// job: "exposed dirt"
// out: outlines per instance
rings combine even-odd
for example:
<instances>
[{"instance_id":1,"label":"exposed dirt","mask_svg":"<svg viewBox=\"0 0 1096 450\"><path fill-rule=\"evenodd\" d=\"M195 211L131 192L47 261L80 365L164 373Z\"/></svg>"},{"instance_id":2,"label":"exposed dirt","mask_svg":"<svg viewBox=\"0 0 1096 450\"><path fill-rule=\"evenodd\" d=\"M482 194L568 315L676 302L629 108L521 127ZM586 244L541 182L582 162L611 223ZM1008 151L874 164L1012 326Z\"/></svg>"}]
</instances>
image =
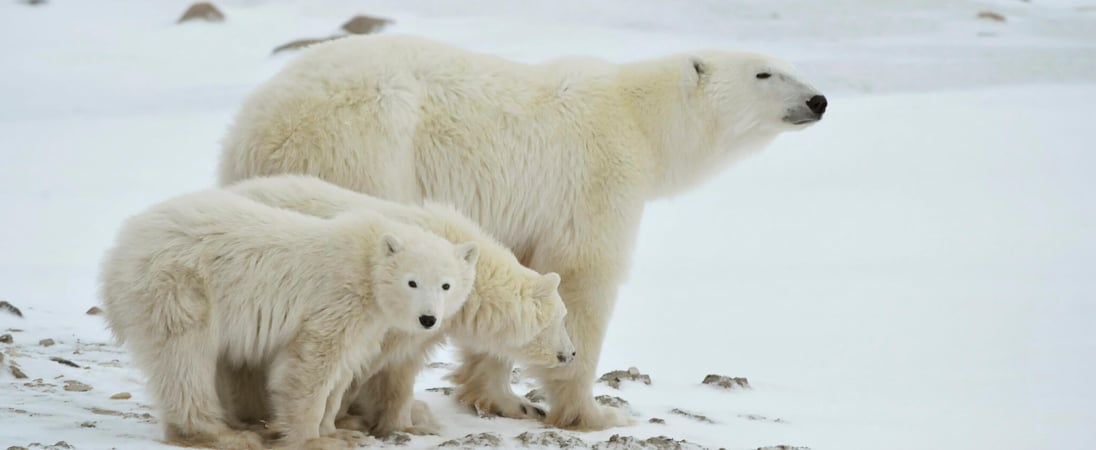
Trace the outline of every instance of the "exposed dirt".
<instances>
[{"instance_id":1,"label":"exposed dirt","mask_svg":"<svg viewBox=\"0 0 1096 450\"><path fill-rule=\"evenodd\" d=\"M493 448L502 446L502 437L495 433L484 432L486 433L469 434L462 438L449 440L439 444L439 447L477 448L483 448L488 447Z\"/></svg>"},{"instance_id":2,"label":"exposed dirt","mask_svg":"<svg viewBox=\"0 0 1096 450\"><path fill-rule=\"evenodd\" d=\"M744 377L730 377L713 374L709 374L703 379L702 384L715 386L726 389L749 389L752 387L749 384L748 379Z\"/></svg>"}]
</instances>

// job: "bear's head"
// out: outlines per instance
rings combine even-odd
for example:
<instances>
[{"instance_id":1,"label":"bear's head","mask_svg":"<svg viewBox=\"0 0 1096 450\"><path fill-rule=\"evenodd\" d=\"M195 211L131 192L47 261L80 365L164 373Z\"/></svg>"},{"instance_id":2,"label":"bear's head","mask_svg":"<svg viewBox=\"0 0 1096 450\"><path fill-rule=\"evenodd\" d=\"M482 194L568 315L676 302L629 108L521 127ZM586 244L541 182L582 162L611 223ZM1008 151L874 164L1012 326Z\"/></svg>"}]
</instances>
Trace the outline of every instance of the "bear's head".
<instances>
[{"instance_id":1,"label":"bear's head","mask_svg":"<svg viewBox=\"0 0 1096 450\"><path fill-rule=\"evenodd\" d=\"M407 230L385 233L378 242L378 254L374 268L374 293L377 302L388 323L400 330L408 332L419 332L438 329L440 323L459 311L473 288L479 251L478 244L471 242L456 245L434 234L421 230Z\"/></svg>"},{"instance_id":2,"label":"bear's head","mask_svg":"<svg viewBox=\"0 0 1096 450\"><path fill-rule=\"evenodd\" d=\"M820 120L828 107L827 99L816 89L799 78L791 64L776 57L748 52L710 50L697 53L689 57L683 68L683 92L695 111L710 115L717 129L731 132L753 128L777 133L806 127Z\"/></svg>"},{"instance_id":3,"label":"bear's head","mask_svg":"<svg viewBox=\"0 0 1096 450\"><path fill-rule=\"evenodd\" d=\"M576 357L576 350L565 328L564 321L567 311L558 291L560 276L555 273L541 274L525 268L517 272L506 270L484 277L482 272L477 282L474 302L469 302L458 320L454 321L449 329L451 336L463 346L532 366L553 367L571 362Z\"/></svg>"}]
</instances>

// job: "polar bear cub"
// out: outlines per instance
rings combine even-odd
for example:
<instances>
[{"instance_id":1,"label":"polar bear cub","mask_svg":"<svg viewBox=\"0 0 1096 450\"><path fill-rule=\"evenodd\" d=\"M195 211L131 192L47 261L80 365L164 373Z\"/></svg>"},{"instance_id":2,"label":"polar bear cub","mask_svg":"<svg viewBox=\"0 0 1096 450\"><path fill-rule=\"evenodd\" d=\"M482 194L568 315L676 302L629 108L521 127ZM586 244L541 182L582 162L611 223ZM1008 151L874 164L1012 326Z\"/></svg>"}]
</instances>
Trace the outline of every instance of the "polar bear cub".
<instances>
[{"instance_id":1,"label":"polar bear cub","mask_svg":"<svg viewBox=\"0 0 1096 450\"><path fill-rule=\"evenodd\" d=\"M466 241L478 243L481 252L473 291L465 304L441 329L465 349L474 349L507 361L516 361L530 366L548 368L569 364L577 355L564 323L567 310L558 292L560 277L556 273L540 274L522 265L510 250L500 244L476 224L452 208L428 202L420 207L380 199L342 188L315 177L296 175L280 175L249 179L230 186L226 190L266 204L320 217L331 217L360 209L376 211L391 219L423 228L455 242ZM396 431L422 434L436 431L413 420L412 408L417 407L427 423L434 422L425 405L413 403L413 380L430 350L441 344L441 337L396 331L385 338L385 351L374 375L363 380L361 393L353 402L355 412L364 418L365 428L380 436ZM508 384L494 385L469 383L462 386L457 399L483 398L474 391L487 390L506 390L508 403L470 402L480 413L495 414L537 410L528 401L513 394Z\"/></svg>"},{"instance_id":2,"label":"polar bear cub","mask_svg":"<svg viewBox=\"0 0 1096 450\"><path fill-rule=\"evenodd\" d=\"M101 299L107 323L119 342L128 346L137 364L147 375L151 395L160 411L167 441L179 444L239 448L262 448L258 434L228 428L215 386L217 360L268 370L272 431L280 436L277 446L288 448L344 446L343 442L325 436L335 432L324 412L338 409L351 380L375 359L385 333L393 329L413 334L427 333L460 309L474 286L479 247L474 241L457 245L415 226L389 220L370 210L352 210L327 220L269 206L220 190L210 190L170 199L126 221L104 261L101 273Z\"/></svg>"}]
</instances>

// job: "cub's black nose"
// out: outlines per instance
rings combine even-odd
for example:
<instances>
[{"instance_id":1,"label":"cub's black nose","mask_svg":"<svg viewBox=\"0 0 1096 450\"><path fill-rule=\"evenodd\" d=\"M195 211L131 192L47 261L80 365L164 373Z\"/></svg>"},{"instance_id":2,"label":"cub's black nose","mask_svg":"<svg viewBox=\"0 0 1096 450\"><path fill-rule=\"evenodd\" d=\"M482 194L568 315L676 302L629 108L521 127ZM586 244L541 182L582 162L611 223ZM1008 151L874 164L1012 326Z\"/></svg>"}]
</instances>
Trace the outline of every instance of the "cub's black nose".
<instances>
[{"instance_id":1,"label":"cub's black nose","mask_svg":"<svg viewBox=\"0 0 1096 450\"><path fill-rule=\"evenodd\" d=\"M809 99L806 103L810 110L816 114L821 115L825 112L828 105L827 99L821 95L815 95Z\"/></svg>"},{"instance_id":2,"label":"cub's black nose","mask_svg":"<svg viewBox=\"0 0 1096 450\"><path fill-rule=\"evenodd\" d=\"M424 328L428 329L434 326L436 322L436 317L429 315L424 315L419 317L419 322Z\"/></svg>"}]
</instances>

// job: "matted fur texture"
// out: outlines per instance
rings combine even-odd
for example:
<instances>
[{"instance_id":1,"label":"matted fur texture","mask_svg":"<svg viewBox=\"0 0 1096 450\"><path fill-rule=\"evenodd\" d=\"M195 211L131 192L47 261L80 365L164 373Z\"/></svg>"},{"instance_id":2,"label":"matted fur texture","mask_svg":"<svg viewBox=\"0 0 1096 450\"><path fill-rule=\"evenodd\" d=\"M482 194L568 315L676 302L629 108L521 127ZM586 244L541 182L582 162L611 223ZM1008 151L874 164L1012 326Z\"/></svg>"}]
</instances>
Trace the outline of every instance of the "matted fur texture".
<instances>
[{"instance_id":1,"label":"matted fur texture","mask_svg":"<svg viewBox=\"0 0 1096 450\"><path fill-rule=\"evenodd\" d=\"M568 308L567 327L578 349L578 359L571 366L534 371L545 387L551 410L546 420L559 427L593 430L629 423L624 413L595 403L591 390L606 328L616 302L618 286L626 277L645 201L686 191L743 156L762 148L783 132L801 129L822 118L825 102L816 90L798 78L789 64L771 56L735 51L708 50L619 65L591 58L569 58L536 65L523 64L414 37L387 35L345 38L311 47L251 95L244 103L225 139L219 178L225 184L256 176L286 173L310 174L359 192L397 201L433 200L452 204L513 250L523 264L542 273L555 272L563 277L559 290ZM520 404L520 400L504 385L511 365L469 348L461 381L495 388L478 390L489 404ZM509 409L503 415L525 417L520 410Z\"/></svg>"},{"instance_id":2,"label":"matted fur texture","mask_svg":"<svg viewBox=\"0 0 1096 450\"><path fill-rule=\"evenodd\" d=\"M372 211L355 209L326 220L267 205L222 190L209 190L173 198L127 220L113 247L106 255L101 272L101 298L105 319L118 341L126 345L145 374L169 443L222 448L263 448L258 435L229 428L215 381L218 363L253 368L269 379L270 430L280 438L274 443L281 448L326 448L346 446L334 437L334 417L353 378L368 368L380 350L383 337L392 328L411 334L436 335L438 326L428 316L440 323L460 309L474 285L479 246L473 242L456 245L416 226L390 220Z\"/></svg>"}]
</instances>

